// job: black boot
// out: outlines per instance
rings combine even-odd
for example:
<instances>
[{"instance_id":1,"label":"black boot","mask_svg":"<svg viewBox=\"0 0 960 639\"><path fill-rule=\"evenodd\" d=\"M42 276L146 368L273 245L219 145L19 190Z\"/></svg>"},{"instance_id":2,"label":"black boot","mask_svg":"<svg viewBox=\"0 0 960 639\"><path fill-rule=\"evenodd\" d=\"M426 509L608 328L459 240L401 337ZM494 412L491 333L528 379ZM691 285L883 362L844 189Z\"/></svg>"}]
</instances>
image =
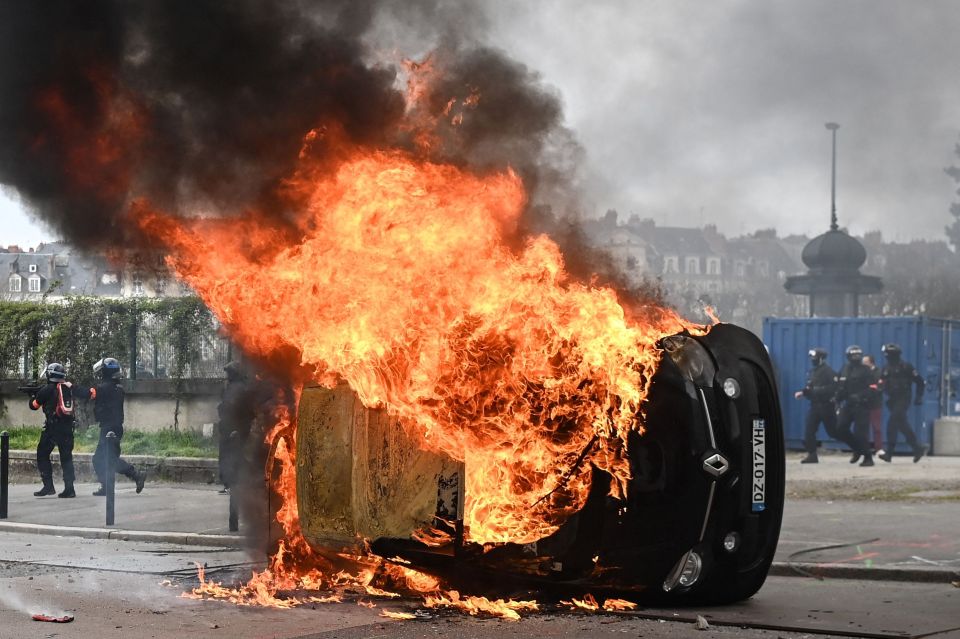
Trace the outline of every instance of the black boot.
<instances>
[{"instance_id":1,"label":"black boot","mask_svg":"<svg viewBox=\"0 0 960 639\"><path fill-rule=\"evenodd\" d=\"M107 495L104 488L102 484L97 490L92 493L93 496L103 496Z\"/></svg>"},{"instance_id":2,"label":"black boot","mask_svg":"<svg viewBox=\"0 0 960 639\"><path fill-rule=\"evenodd\" d=\"M920 446L914 449L913 463L917 463L927 452L927 447L925 446Z\"/></svg>"},{"instance_id":3,"label":"black boot","mask_svg":"<svg viewBox=\"0 0 960 639\"><path fill-rule=\"evenodd\" d=\"M870 467L875 465L870 453L864 455L863 461L859 465L862 467Z\"/></svg>"},{"instance_id":4,"label":"black boot","mask_svg":"<svg viewBox=\"0 0 960 639\"><path fill-rule=\"evenodd\" d=\"M135 474L133 478L135 482L136 486L136 492L137 494L141 493L144 487L145 482L146 478L146 471L138 471L134 470Z\"/></svg>"},{"instance_id":5,"label":"black boot","mask_svg":"<svg viewBox=\"0 0 960 639\"><path fill-rule=\"evenodd\" d=\"M76 494L72 483L68 483L70 484L66 484L64 490L58 494L58 498L75 498Z\"/></svg>"},{"instance_id":6,"label":"black boot","mask_svg":"<svg viewBox=\"0 0 960 639\"><path fill-rule=\"evenodd\" d=\"M892 454L888 453L889 452L885 452L881 454L880 453L879 457L882 461L890 463L892 460Z\"/></svg>"},{"instance_id":7,"label":"black boot","mask_svg":"<svg viewBox=\"0 0 960 639\"><path fill-rule=\"evenodd\" d=\"M848 463L855 464L861 459L861 454L857 452L854 452L851 457L851 458Z\"/></svg>"},{"instance_id":8,"label":"black boot","mask_svg":"<svg viewBox=\"0 0 960 639\"><path fill-rule=\"evenodd\" d=\"M47 496L56 494L56 490L53 484L52 479L47 478L43 478L43 485L40 490L33 492L34 496L39 497Z\"/></svg>"},{"instance_id":9,"label":"black boot","mask_svg":"<svg viewBox=\"0 0 960 639\"><path fill-rule=\"evenodd\" d=\"M801 460L800 464L805 464L818 463L818 456L815 454L809 454Z\"/></svg>"}]
</instances>

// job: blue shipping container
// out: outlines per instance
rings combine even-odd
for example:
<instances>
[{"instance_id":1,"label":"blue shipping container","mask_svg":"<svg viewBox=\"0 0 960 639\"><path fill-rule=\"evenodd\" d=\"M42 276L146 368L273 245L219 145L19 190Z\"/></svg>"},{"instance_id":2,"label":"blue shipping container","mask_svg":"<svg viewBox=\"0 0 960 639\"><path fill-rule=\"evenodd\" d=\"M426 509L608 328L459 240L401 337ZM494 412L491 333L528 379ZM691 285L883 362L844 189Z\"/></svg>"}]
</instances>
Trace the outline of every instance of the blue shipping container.
<instances>
[{"instance_id":1,"label":"blue shipping container","mask_svg":"<svg viewBox=\"0 0 960 639\"><path fill-rule=\"evenodd\" d=\"M880 349L883 344L892 342L901 345L904 359L913 364L925 379L926 389L922 406L912 406L908 414L911 425L922 442L931 444L933 423L939 416L960 415L960 321L915 317L848 318L764 318L763 337L778 375L780 399L784 415L784 431L787 448L802 449L804 420L810 404L805 399L795 400L794 392L803 388L809 368L808 350L815 347L825 348L829 353L828 363L839 372L845 360L844 353L847 346L854 344L861 346L866 354L872 354L881 368L885 362ZM826 435L821 427L818 437L828 446L841 447L837 442L826 442ZM884 405L883 436L886 441L887 410ZM897 451L908 452L901 436Z\"/></svg>"}]
</instances>

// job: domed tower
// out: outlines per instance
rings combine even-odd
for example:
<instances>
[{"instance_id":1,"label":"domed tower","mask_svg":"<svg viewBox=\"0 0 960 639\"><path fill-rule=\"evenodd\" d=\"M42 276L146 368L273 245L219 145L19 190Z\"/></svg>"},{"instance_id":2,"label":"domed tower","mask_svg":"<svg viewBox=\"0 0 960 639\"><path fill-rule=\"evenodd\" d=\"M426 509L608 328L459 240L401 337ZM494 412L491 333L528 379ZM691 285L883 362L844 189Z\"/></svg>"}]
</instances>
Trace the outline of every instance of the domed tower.
<instances>
[{"instance_id":1,"label":"domed tower","mask_svg":"<svg viewBox=\"0 0 960 639\"><path fill-rule=\"evenodd\" d=\"M809 296L809 313L811 317L857 317L859 313L859 295L879 293L882 289L882 283L879 277L864 275L858 271L865 262L867 255L864 246L857 240L838 228L836 213L836 131L839 125L830 122L827 126L833 133L833 150L831 204L831 223L829 231L812 239L803 249L801 257L808 270L807 274L788 277L784 286L788 292Z\"/></svg>"}]
</instances>

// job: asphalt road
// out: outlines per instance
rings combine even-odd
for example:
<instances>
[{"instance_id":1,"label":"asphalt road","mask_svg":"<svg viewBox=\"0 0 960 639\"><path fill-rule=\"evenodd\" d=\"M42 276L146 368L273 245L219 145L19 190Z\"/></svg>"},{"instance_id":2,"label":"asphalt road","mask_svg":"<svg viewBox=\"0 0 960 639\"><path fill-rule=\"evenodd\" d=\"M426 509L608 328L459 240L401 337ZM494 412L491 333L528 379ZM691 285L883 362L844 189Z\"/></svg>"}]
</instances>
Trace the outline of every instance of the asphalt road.
<instances>
[{"instance_id":1,"label":"asphalt road","mask_svg":"<svg viewBox=\"0 0 960 639\"><path fill-rule=\"evenodd\" d=\"M778 562L796 561L873 568L924 570L940 569L960 571L960 536L956 532L960 516L960 500L871 501L787 499L781 538L776 558ZM217 485L151 484L140 495L135 494L132 487L124 485L117 493L115 529L145 531L227 534L228 497L217 493ZM64 501L55 497L33 498L34 485L11 485L10 519L0 522L0 533L25 523L59 527L104 528L104 499L91 496L94 484L78 484L78 498ZM241 521L241 533L262 522ZM841 546L821 550L825 546Z\"/></svg>"},{"instance_id":2,"label":"asphalt road","mask_svg":"<svg viewBox=\"0 0 960 639\"><path fill-rule=\"evenodd\" d=\"M771 576L759 594L745 604L713 609L647 610L621 614L581 614L551 608L514 623L425 610L416 621L395 621L381 618L380 610L418 610L418 601L378 601L372 610L350 602L286 610L240 607L216 601L198 601L180 597L196 582L194 562L205 563L213 577L230 583L245 578L264 558L241 550L128 540L61 536L72 530L103 530L103 499L91 496L93 485L79 485L77 499L32 498L33 485L11 485L10 519L0 523L0 638L101 637L275 637L284 639L385 637L400 638L455 636L459 639L519 637L672 637L698 635L694 625L698 613L710 622L709 636L792 638L813 635L887 637L960 637L960 589L942 579L937 583L909 583L898 576L925 571L947 574L960 569L957 524L960 519L960 501L950 496L960 469L959 459L923 460L920 464L896 463L873 470L852 467L840 456L815 467L788 465L788 487L804 482L819 499L787 499L777 563L784 568L803 561L803 565L856 567L867 580ZM225 534L228 498L217 494L217 486L151 483L140 496L123 483L117 494L117 529L171 533ZM69 612L77 617L71 624L48 624L29 620L34 612ZM898 497L891 500L878 499L860 489L876 485ZM46 534L23 534L16 526L42 527ZM837 493L860 498L831 499ZM241 533L255 523L241 521ZM909 496L921 488L934 493Z\"/></svg>"},{"instance_id":3,"label":"asphalt road","mask_svg":"<svg viewBox=\"0 0 960 639\"><path fill-rule=\"evenodd\" d=\"M960 571L960 501L928 502L903 502L787 500L779 545L775 560L779 562L797 561L876 568L921 570L935 569Z\"/></svg>"},{"instance_id":4,"label":"asphalt road","mask_svg":"<svg viewBox=\"0 0 960 639\"><path fill-rule=\"evenodd\" d=\"M206 563L209 576L229 582L241 578L259 562L239 550L3 533L0 539L0 639L175 637L284 638L371 637L400 638L454 636L459 639L539 636L546 637L665 637L692 636L697 614L707 619L714 636L761 637L798 637L812 633L839 636L909 637L937 633L937 637L960 637L960 589L948 584L921 584L773 576L753 600L728 607L667 610L646 609L626 614L581 614L551 608L517 622L475 619L458 614L426 611L422 619L398 622L380 617L381 610L417 610L419 601L374 600L376 608L361 607L354 601L284 610L243 607L217 601L198 601L180 596L196 583L194 562ZM60 625L31 621L31 613L73 613L75 622Z\"/></svg>"}]
</instances>

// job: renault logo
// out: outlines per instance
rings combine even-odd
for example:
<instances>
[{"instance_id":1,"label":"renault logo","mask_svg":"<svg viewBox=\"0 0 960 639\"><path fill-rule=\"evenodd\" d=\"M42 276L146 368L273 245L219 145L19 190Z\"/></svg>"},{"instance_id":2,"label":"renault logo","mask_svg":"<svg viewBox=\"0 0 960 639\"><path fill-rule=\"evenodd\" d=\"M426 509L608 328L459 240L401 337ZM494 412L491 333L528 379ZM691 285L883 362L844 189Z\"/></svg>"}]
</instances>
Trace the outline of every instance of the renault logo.
<instances>
[{"instance_id":1,"label":"renault logo","mask_svg":"<svg viewBox=\"0 0 960 639\"><path fill-rule=\"evenodd\" d=\"M718 453L716 453L706 458L703 462L703 469L709 474L715 477L719 477L725 473L729 468L729 463L723 456Z\"/></svg>"}]
</instances>

